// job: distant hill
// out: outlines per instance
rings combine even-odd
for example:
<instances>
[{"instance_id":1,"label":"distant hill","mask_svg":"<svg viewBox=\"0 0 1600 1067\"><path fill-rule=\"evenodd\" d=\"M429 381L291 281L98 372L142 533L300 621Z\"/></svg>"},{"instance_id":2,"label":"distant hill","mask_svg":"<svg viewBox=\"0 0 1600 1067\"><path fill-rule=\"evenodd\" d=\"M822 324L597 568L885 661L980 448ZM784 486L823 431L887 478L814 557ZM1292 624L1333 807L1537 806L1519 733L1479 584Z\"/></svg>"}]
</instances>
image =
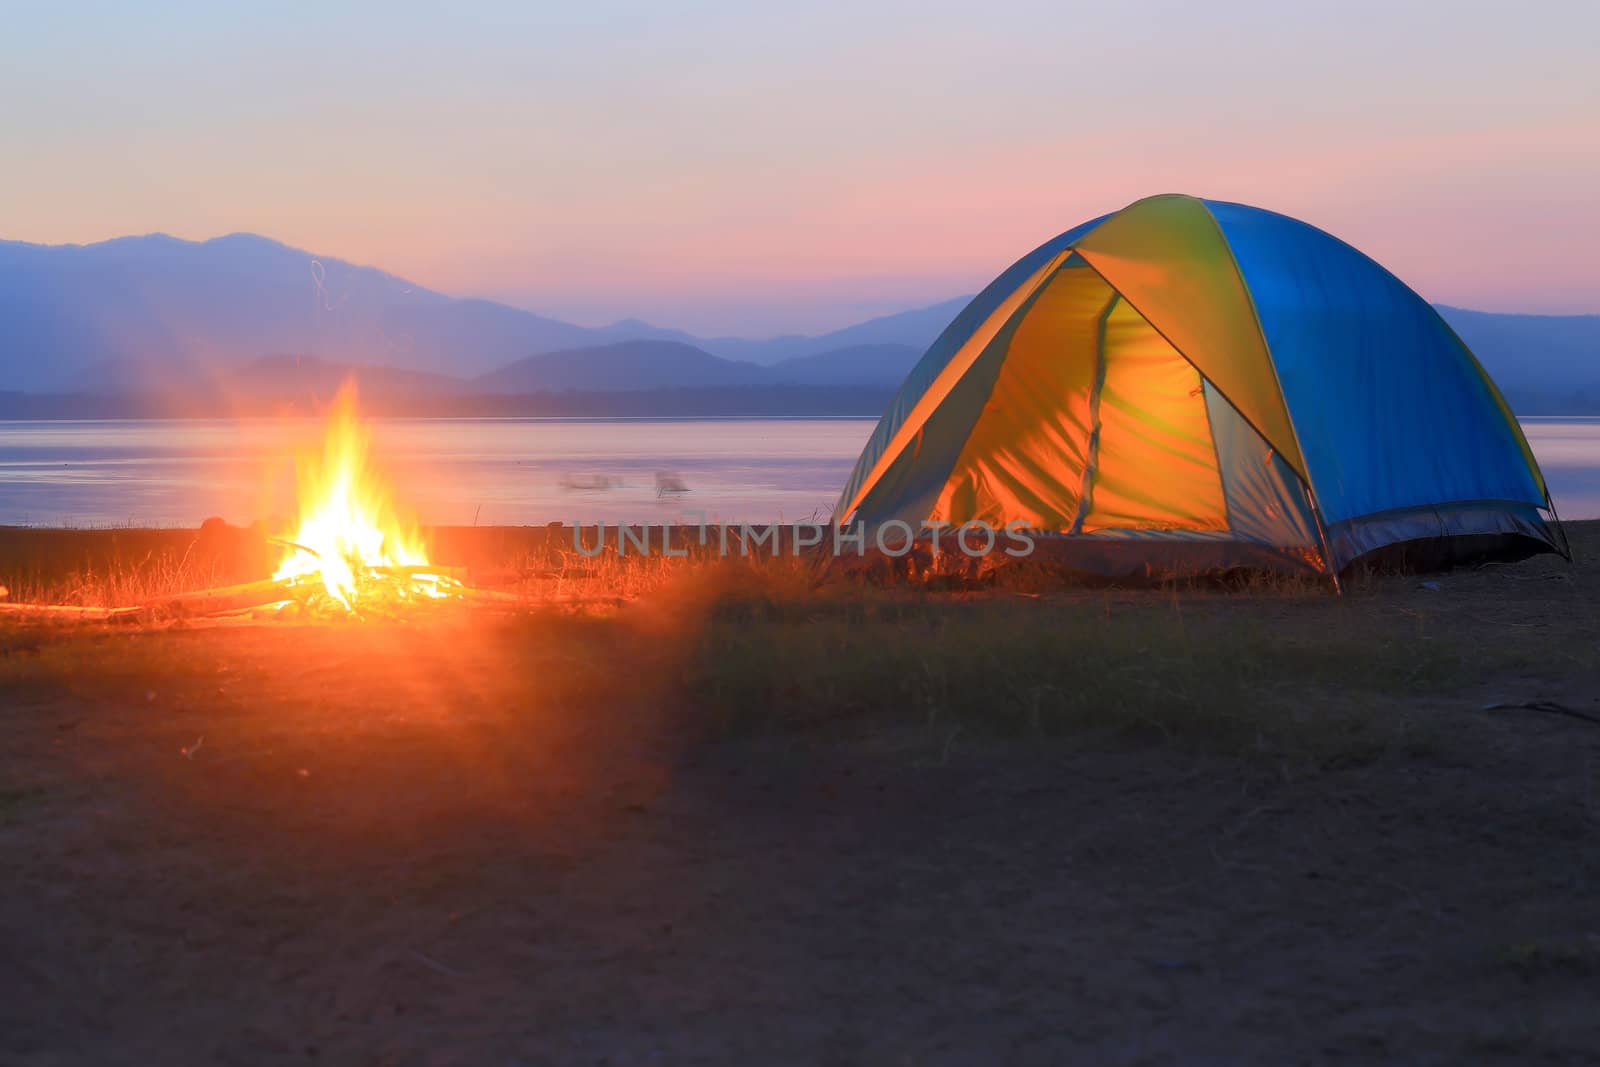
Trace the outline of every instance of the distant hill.
<instances>
[{"instance_id":1,"label":"distant hill","mask_svg":"<svg viewBox=\"0 0 1600 1067\"><path fill-rule=\"evenodd\" d=\"M332 395L347 378L358 377L364 391L376 394L436 391L459 391L465 383L448 375L386 366L342 363L314 356L285 354L260 357L235 366L209 368L201 375L157 361L109 360L89 367L78 387L69 391L97 395L160 394L176 397L255 397L266 399L294 394Z\"/></svg>"},{"instance_id":2,"label":"distant hill","mask_svg":"<svg viewBox=\"0 0 1600 1067\"><path fill-rule=\"evenodd\" d=\"M315 357L282 355L265 357L198 378L172 374L170 370L111 362L96 367L81 388L32 392L11 391L0 395L0 418L214 417L316 412L324 409L346 381L356 382L365 408L405 406L464 394L468 383L448 376L388 367L341 364Z\"/></svg>"},{"instance_id":3,"label":"distant hill","mask_svg":"<svg viewBox=\"0 0 1600 1067\"><path fill-rule=\"evenodd\" d=\"M702 339L694 343L716 355L763 364L776 364L785 360L856 347L889 345L906 346L925 351L972 297L962 296L923 308L873 318L849 327L814 336L785 336L764 340L729 338Z\"/></svg>"},{"instance_id":4,"label":"distant hill","mask_svg":"<svg viewBox=\"0 0 1600 1067\"><path fill-rule=\"evenodd\" d=\"M309 253L260 236L236 234L198 243L155 234L77 247L0 242L0 390L32 394L167 397L182 407L251 406L321 397L353 366L369 392L393 399L405 394L650 393L661 388L893 387L965 304L965 296L815 336L702 339L633 319L591 329L486 300L450 298L379 270ZM1522 414L1600 412L1600 316L1505 315L1443 307L1439 310L1474 350Z\"/></svg>"},{"instance_id":5,"label":"distant hill","mask_svg":"<svg viewBox=\"0 0 1600 1067\"><path fill-rule=\"evenodd\" d=\"M897 387L923 350L907 345L863 345L785 360L770 366L721 358L695 346L675 341L640 340L530 356L466 383L472 392L502 394L573 391L613 392L669 388L697 388L766 385L849 386Z\"/></svg>"},{"instance_id":6,"label":"distant hill","mask_svg":"<svg viewBox=\"0 0 1600 1067\"><path fill-rule=\"evenodd\" d=\"M386 393L362 390L362 410L368 414L394 416L457 417L647 417L880 416L893 394L892 387L848 386L756 385L638 390L572 391L501 395L451 391ZM166 394L30 394L0 391L0 420L116 419L125 418L184 418L289 414L313 415L325 410L332 393L240 397L238 407L217 407L208 402Z\"/></svg>"},{"instance_id":7,"label":"distant hill","mask_svg":"<svg viewBox=\"0 0 1600 1067\"><path fill-rule=\"evenodd\" d=\"M806 356L794 357L773 365L768 371L771 380L796 384L899 385L922 355L925 347L902 344L860 344Z\"/></svg>"},{"instance_id":8,"label":"distant hill","mask_svg":"<svg viewBox=\"0 0 1600 1067\"><path fill-rule=\"evenodd\" d=\"M827 335L755 341L727 338L708 342L632 319L601 328L587 328L487 300L452 298L379 270L300 250L263 237L239 233L198 243L157 234L84 245L50 246L0 240L0 387L31 392L107 386L97 375L106 367L120 368L124 379L142 373L160 380L203 382L269 353L290 352L334 362L477 376L533 355L649 338L691 344L729 360L767 363L870 341L926 345L943 325L937 311L891 316Z\"/></svg>"},{"instance_id":9,"label":"distant hill","mask_svg":"<svg viewBox=\"0 0 1600 1067\"><path fill-rule=\"evenodd\" d=\"M1440 313L1476 355L1519 414L1580 414L1600 412L1600 315L1548 316L1490 313L1439 305Z\"/></svg>"},{"instance_id":10,"label":"distant hill","mask_svg":"<svg viewBox=\"0 0 1600 1067\"><path fill-rule=\"evenodd\" d=\"M767 379L765 368L719 358L697 347L677 341L637 340L530 356L472 380L471 384L475 392L505 394L572 391L614 391L760 384Z\"/></svg>"},{"instance_id":11,"label":"distant hill","mask_svg":"<svg viewBox=\"0 0 1600 1067\"><path fill-rule=\"evenodd\" d=\"M356 378L363 394L370 396L462 392L465 384L459 379L447 375L379 366L355 366L327 361L312 357L281 355L255 360L230 374L225 382L235 391L247 395L265 395L288 392L326 395L335 392L349 379Z\"/></svg>"},{"instance_id":12,"label":"distant hill","mask_svg":"<svg viewBox=\"0 0 1600 1067\"><path fill-rule=\"evenodd\" d=\"M108 364L153 369L200 380L272 352L292 352L345 363L382 364L420 372L451 368L477 374L538 351L577 347L649 334L647 324L592 330L488 301L454 299L375 269L318 256L254 235L238 234L195 243L161 235L123 238L86 246L49 246L0 241L0 373L9 387L26 390L73 388L94 384L92 369Z\"/></svg>"},{"instance_id":13,"label":"distant hill","mask_svg":"<svg viewBox=\"0 0 1600 1067\"><path fill-rule=\"evenodd\" d=\"M356 382L364 410L376 413L429 415L879 415L901 379L905 360L917 358L917 350L887 346L804 357L772 367L721 359L692 346L671 341L633 341L533 356L472 379L379 366L342 364L310 356L269 356L198 379L112 362L95 369L92 388L46 393L0 393L0 418L218 417L321 412L346 381Z\"/></svg>"}]
</instances>

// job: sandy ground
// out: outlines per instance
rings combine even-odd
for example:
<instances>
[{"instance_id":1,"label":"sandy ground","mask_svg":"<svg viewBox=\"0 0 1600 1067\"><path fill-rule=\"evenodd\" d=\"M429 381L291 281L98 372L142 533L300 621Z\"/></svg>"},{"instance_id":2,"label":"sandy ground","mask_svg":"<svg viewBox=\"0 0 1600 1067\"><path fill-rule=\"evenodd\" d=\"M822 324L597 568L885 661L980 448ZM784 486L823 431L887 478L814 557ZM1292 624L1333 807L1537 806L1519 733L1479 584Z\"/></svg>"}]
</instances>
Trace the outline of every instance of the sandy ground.
<instances>
[{"instance_id":1,"label":"sandy ground","mask_svg":"<svg viewBox=\"0 0 1600 1067\"><path fill-rule=\"evenodd\" d=\"M1585 721L1534 712L1482 713L1486 699L1536 696L1594 708L1592 660L1580 657L1552 672L1405 703L1431 727L1428 744L1321 767L1082 737L1015 737L897 723L731 737L699 734L663 703L597 700L597 677L646 668L612 656L596 623L554 618L373 626L276 625L127 632L92 628L0 631L5 729L0 744L0 1062L8 1064L1077 1063L1081 1064L1600 1063L1600 731ZM1590 611L1592 581L1535 581L1556 565L1536 562L1492 588L1521 605L1503 620L1483 607L1490 577L1446 576L1437 594L1407 582L1393 609L1441 596L1484 625L1561 625ZM1259 611L1245 598L1223 611Z\"/></svg>"}]
</instances>

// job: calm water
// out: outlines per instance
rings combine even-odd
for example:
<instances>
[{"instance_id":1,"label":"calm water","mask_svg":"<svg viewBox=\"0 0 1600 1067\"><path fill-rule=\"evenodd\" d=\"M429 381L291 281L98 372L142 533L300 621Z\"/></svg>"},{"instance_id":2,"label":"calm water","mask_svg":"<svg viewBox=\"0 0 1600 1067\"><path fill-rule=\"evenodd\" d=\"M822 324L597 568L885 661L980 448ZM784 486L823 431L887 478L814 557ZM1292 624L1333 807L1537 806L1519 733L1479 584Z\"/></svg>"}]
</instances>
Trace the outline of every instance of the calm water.
<instances>
[{"instance_id":1,"label":"calm water","mask_svg":"<svg viewBox=\"0 0 1600 1067\"><path fill-rule=\"evenodd\" d=\"M373 421L373 451L396 490L396 496L425 523L479 525L561 522L674 522L703 511L708 519L761 522L827 516L875 421L864 419L573 420L559 419L401 419ZM236 523L293 514L295 455L320 440L323 425L315 420L175 421L0 422L0 524L193 526L212 514ZM661 485L681 485L687 492L659 492Z\"/></svg>"},{"instance_id":2,"label":"calm water","mask_svg":"<svg viewBox=\"0 0 1600 1067\"><path fill-rule=\"evenodd\" d=\"M700 513L725 521L789 521L827 515L875 421L869 419L591 420L511 419L503 420L376 420L373 447L404 500L425 523L532 524L548 522L672 522ZM165 421L0 422L0 524L194 526L211 514L239 523L293 513L294 455L320 437L319 421ZM1530 418L1523 423L1564 518L1600 518L1600 419ZM684 486L687 492L658 492L663 484Z\"/></svg>"}]
</instances>

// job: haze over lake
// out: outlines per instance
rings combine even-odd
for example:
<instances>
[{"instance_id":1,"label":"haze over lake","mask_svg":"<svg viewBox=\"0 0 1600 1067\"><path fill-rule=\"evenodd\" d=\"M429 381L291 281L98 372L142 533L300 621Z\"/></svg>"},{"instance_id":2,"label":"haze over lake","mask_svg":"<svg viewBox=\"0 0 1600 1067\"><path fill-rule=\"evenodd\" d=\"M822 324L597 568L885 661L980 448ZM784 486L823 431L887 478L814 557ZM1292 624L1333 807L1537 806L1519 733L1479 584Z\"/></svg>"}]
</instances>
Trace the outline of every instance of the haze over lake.
<instances>
[{"instance_id":1,"label":"haze over lake","mask_svg":"<svg viewBox=\"0 0 1600 1067\"><path fill-rule=\"evenodd\" d=\"M710 520L763 522L826 518L875 421L869 418L805 418L801 419L570 420L560 419L373 419L374 454L392 481L400 502L429 524L523 525L551 522L690 522L702 511ZM0 422L0 524L46 526L195 526L212 514L236 524L293 514L295 451L318 444L324 425L320 420ZM1600 418L1527 418L1524 425L1564 518L1600 518Z\"/></svg>"}]
</instances>

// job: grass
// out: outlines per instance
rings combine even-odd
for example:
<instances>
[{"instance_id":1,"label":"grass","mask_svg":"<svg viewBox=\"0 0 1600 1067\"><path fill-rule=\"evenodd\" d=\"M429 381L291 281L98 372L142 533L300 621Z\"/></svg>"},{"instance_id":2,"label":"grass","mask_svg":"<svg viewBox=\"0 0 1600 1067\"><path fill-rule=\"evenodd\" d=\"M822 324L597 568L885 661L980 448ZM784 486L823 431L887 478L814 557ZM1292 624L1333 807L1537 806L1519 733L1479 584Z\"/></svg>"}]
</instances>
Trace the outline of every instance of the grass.
<instances>
[{"instance_id":1,"label":"grass","mask_svg":"<svg viewBox=\"0 0 1600 1067\"><path fill-rule=\"evenodd\" d=\"M509 701L554 688L591 707L664 706L694 731L719 735L914 726L948 737L957 732L1076 737L1101 743L1155 744L1320 766L1358 764L1390 754L1430 752L1442 742L1440 721L1415 709L1511 678L1520 684L1596 665L1595 625L1585 618L1552 625L1541 577L1570 578L1557 562L1507 583L1493 569L1464 577L1467 583L1494 585L1495 611L1484 613L1482 592L1438 593L1414 579L1370 579L1338 598L1313 582L1262 578L1223 586L1187 583L1154 590L1082 589L1024 569L997 583L934 581L875 584L834 576L822 581L811 562L789 556L728 560L577 554L550 540L537 545L495 543L502 584L536 595L627 597L635 603L615 616L546 615L494 624L480 640L509 664L494 690ZM48 693L69 675L143 692L143 680L187 670L182 645L147 640L120 646L101 629L68 638L15 630L0 653L0 680L13 694ZM239 577L228 556L171 533L163 544L61 570L46 584L68 603L115 604ZM559 665L521 682L532 661Z\"/></svg>"},{"instance_id":2,"label":"grass","mask_svg":"<svg viewBox=\"0 0 1600 1067\"><path fill-rule=\"evenodd\" d=\"M786 726L893 709L927 723L978 724L999 730L1053 733L1105 730L1169 739L1203 736L1225 745L1242 745L1284 728L1299 729L1309 716L1330 723L1327 689L1401 695L1454 679L1461 658L1454 650L1436 649L1421 663L1409 656L1357 657L1348 642L1329 644L1278 638L1250 625L1224 630L1194 628L1179 610L1134 611L1108 622L1093 610L1043 613L1006 606L984 606L856 618L847 613L760 627L719 621L706 629L686 687L747 725Z\"/></svg>"},{"instance_id":3,"label":"grass","mask_svg":"<svg viewBox=\"0 0 1600 1067\"><path fill-rule=\"evenodd\" d=\"M593 714L667 716L678 734L705 738L914 729L934 738L1029 735L1074 738L1081 744L1159 746L1311 768L1346 766L1429 751L1439 742L1440 721L1412 709L1501 670L1506 658L1481 656L1452 641L1429 641L1416 653L1403 643L1318 638L1315 625L1271 626L1240 618L1217 624L1228 603L1201 611L1182 604L1086 600L1057 605L998 599L959 600L822 591L799 597L755 589L745 575L732 588L684 590L611 617L543 613L528 618L440 624L441 640L471 647L476 658L436 669L437 677L470 676L476 704L512 708L560 705ZM228 674L262 700L311 701L335 718L381 706L401 708L442 699L434 688L403 685L382 675L400 661L416 663L431 639L428 626L373 627L330 624L313 640L323 651L300 664L307 638L293 627L247 638L234 630L121 633L77 626L31 637L36 652L0 657L0 682L17 702L71 699L138 706L153 691L164 705L225 703L217 678ZM330 668L316 668L340 647L349 651ZM323 676L335 691L318 691Z\"/></svg>"},{"instance_id":4,"label":"grass","mask_svg":"<svg viewBox=\"0 0 1600 1067\"><path fill-rule=\"evenodd\" d=\"M1304 617L1268 622L1241 611L1238 597L1191 598L1110 594L1041 602L1004 596L940 597L827 589L773 596L739 581L713 597L681 669L680 692L724 731L809 730L859 722L899 721L935 728L1141 741L1232 753L1277 756L1289 751L1312 761L1362 760L1384 751L1427 747L1429 730L1406 711L1406 702L1460 688L1521 659L1520 650L1504 649L1494 656L1451 640L1373 640L1352 617L1333 635L1313 620L1350 606L1317 602ZM1404 617L1386 622L1403 631L1413 624Z\"/></svg>"},{"instance_id":5,"label":"grass","mask_svg":"<svg viewBox=\"0 0 1600 1067\"><path fill-rule=\"evenodd\" d=\"M264 577L256 571L265 565L260 559L242 560L191 531L118 529L98 530L41 530L0 527L0 585L8 588L11 602L37 602L93 607L116 607L136 604L150 598L244 580L239 576Z\"/></svg>"}]
</instances>

